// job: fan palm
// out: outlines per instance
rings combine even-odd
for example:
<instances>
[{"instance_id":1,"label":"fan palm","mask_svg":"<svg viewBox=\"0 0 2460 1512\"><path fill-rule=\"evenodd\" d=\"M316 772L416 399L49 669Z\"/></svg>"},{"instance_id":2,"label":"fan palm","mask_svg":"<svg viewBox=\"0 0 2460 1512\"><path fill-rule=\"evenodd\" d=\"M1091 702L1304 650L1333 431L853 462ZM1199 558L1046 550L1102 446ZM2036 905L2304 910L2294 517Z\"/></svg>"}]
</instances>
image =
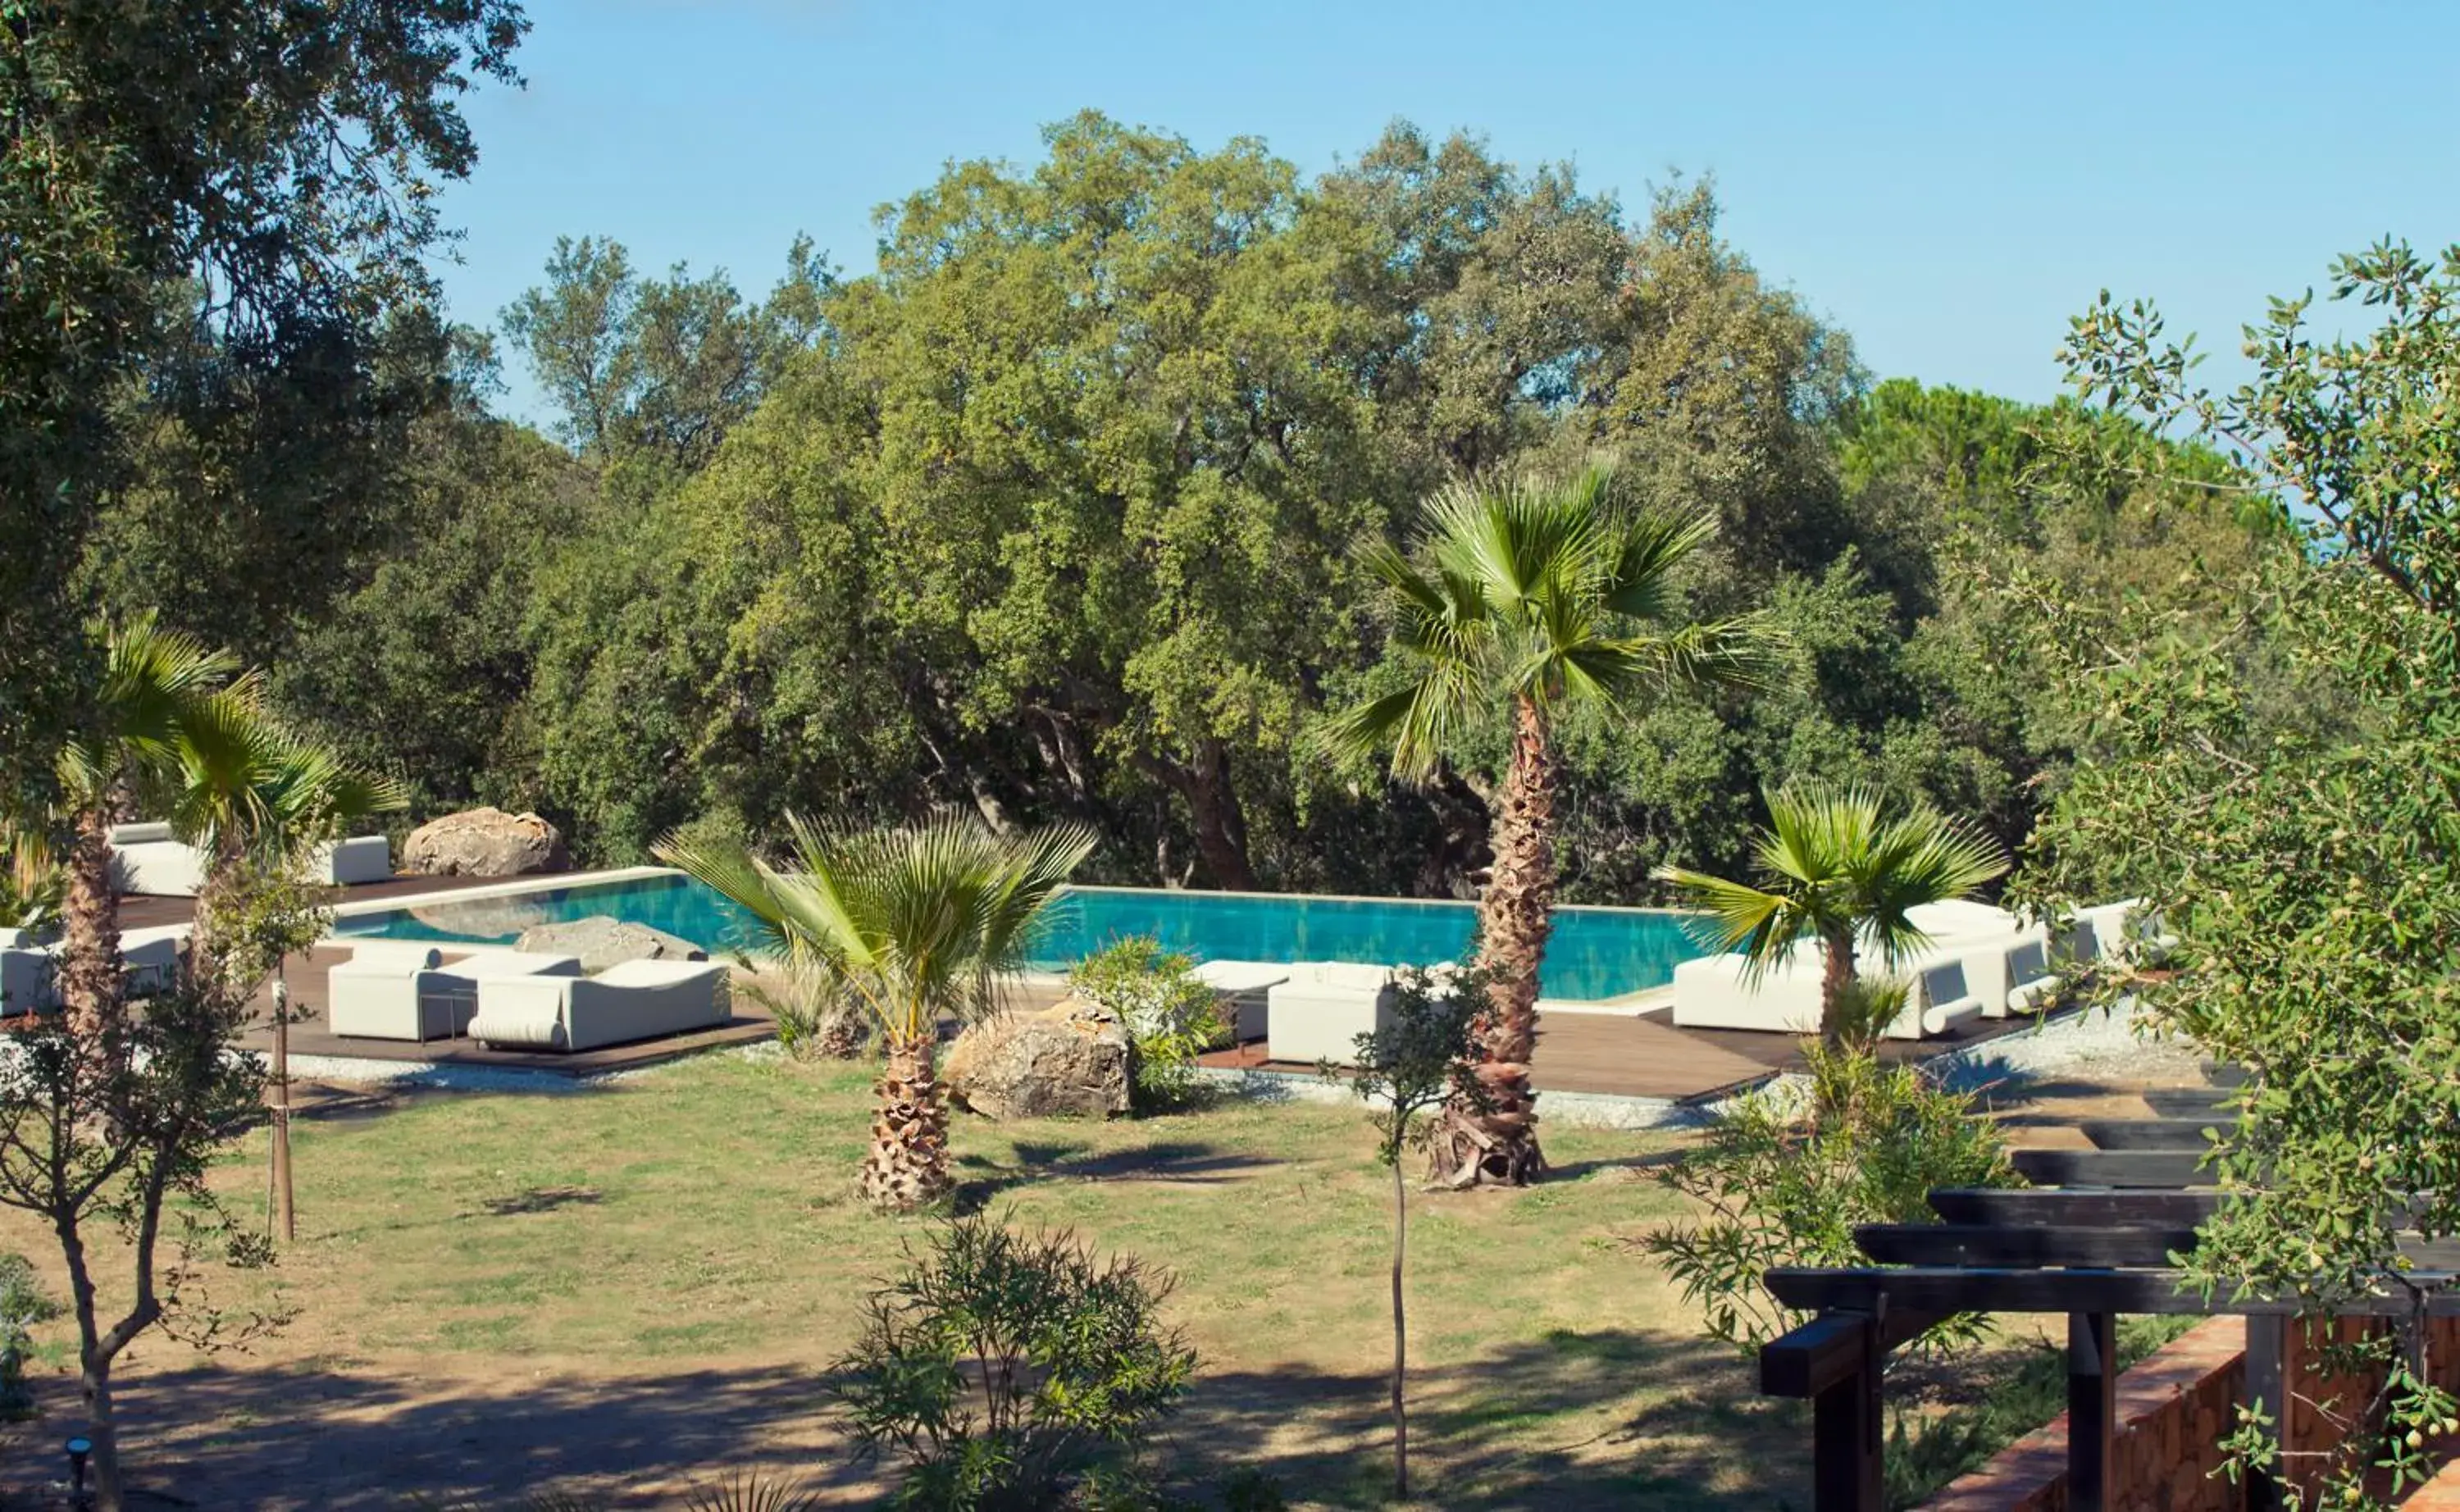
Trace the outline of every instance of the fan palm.
<instances>
[{"instance_id":1,"label":"fan palm","mask_svg":"<svg viewBox=\"0 0 2460 1512\"><path fill-rule=\"evenodd\" d=\"M946 816L907 830L836 831L789 816L795 870L775 869L734 841L690 842L670 836L653 848L658 857L732 899L755 917L772 950L796 970L813 971L878 1020L888 1053L859 1187L882 1210L910 1210L944 1196L949 1185L945 1104L935 1074L939 1023L944 1014L968 1019L993 1008L1002 983L1018 970L1067 878L1095 848L1095 834L1078 824L1005 837L965 817Z\"/></svg>"},{"instance_id":2,"label":"fan palm","mask_svg":"<svg viewBox=\"0 0 2460 1512\"><path fill-rule=\"evenodd\" d=\"M1759 886L1669 866L1656 873L1705 915L1696 931L1705 946L1745 954L1747 981L1756 982L1803 940L1817 940L1823 947L1822 1037L1832 1049L1842 1040L1840 1002L1858 980L1858 949L1866 940L1891 970L1929 940L1908 916L1915 906L1966 898L2007 869L2008 860L1996 842L1921 802L1889 818L1877 795L1866 788L1813 782L1764 795L1771 822L1754 845Z\"/></svg>"},{"instance_id":3,"label":"fan palm","mask_svg":"<svg viewBox=\"0 0 2460 1512\"><path fill-rule=\"evenodd\" d=\"M240 672L236 658L160 627L147 614L109 633L103 680L90 704L87 729L65 748L57 765L73 825L62 915L61 992L73 1030L94 1036L116 1022L121 1006L117 898L111 884L109 830L116 809L137 799L159 803L178 836L227 861L247 847L290 850L346 820L404 806L396 785L351 771L336 756L285 731L266 705L260 677Z\"/></svg>"},{"instance_id":4,"label":"fan palm","mask_svg":"<svg viewBox=\"0 0 2460 1512\"><path fill-rule=\"evenodd\" d=\"M1612 502L1612 467L1598 462L1565 479L1537 476L1448 487L1426 502L1423 545L1415 556L1383 543L1367 551L1364 564L1387 585L1391 607L1390 644L1410 676L1400 690L1338 714L1326 729L1334 749L1356 755L1389 748L1394 777L1407 782L1430 779L1477 720L1507 710L1512 732L1509 764L1492 820L1493 871L1479 905L1480 964L1490 985L1489 1010L1480 1025L1482 1097L1447 1110L1433 1148L1436 1178L1461 1185L1487 1179L1521 1182L1543 1170L1527 1072L1537 1034L1538 976L1552 924L1559 721L1581 707L1622 713L1673 687L1760 684L1776 668L1780 635L1755 616L1694 624L1684 619L1676 581L1682 565L1714 536L1714 519L1702 511L1622 510Z\"/></svg>"}]
</instances>

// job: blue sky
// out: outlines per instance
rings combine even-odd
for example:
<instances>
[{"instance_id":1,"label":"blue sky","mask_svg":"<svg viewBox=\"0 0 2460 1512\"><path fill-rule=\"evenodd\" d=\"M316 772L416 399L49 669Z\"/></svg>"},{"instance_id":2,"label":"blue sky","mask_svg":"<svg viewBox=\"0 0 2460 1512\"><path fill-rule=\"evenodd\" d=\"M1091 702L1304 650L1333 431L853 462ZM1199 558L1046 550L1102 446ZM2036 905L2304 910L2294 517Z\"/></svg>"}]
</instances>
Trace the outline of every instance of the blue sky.
<instances>
[{"instance_id":1,"label":"blue sky","mask_svg":"<svg viewBox=\"0 0 2460 1512\"><path fill-rule=\"evenodd\" d=\"M2138 0L2138 4L1492 4L1156 0L1029 6L950 0L531 0L525 91L480 93L468 105L483 156L472 181L447 190L444 214L468 233L444 279L456 319L488 324L539 272L558 234L610 234L645 266L726 267L748 292L767 289L795 231L809 231L848 273L873 266L873 208L927 181L951 159L1035 160L1041 125L1088 106L1213 147L1246 133L1312 173L1365 149L1392 117L1479 131L1509 160L1573 161L1584 184L1636 206L1671 174L1715 176L1731 241L1852 338L1873 372L2047 398L2066 319L2103 287L2158 297L2177 329L2202 331L2218 377L2266 295L2320 283L2330 256L2390 232L2433 247L2460 238L2460 6L2354 0L2336 6ZM511 360L506 408L534 415L535 392Z\"/></svg>"}]
</instances>

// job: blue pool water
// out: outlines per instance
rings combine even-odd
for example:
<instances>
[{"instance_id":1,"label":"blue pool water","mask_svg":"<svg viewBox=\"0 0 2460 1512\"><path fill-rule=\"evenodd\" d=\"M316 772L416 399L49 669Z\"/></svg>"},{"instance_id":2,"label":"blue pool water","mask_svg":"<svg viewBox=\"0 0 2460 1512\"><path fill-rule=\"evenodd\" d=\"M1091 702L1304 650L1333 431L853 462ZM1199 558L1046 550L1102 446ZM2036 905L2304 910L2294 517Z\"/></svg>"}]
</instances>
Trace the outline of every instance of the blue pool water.
<instances>
[{"instance_id":1,"label":"blue pool water","mask_svg":"<svg viewBox=\"0 0 2460 1512\"><path fill-rule=\"evenodd\" d=\"M1036 965L1060 969L1119 938L1146 933L1201 959L1427 964L1456 958L1468 941L1474 908L1464 903L1081 887L1069 890L1036 953ZM531 925L607 915L650 926L724 952L755 943L749 915L703 884L672 875L569 886L511 896L439 903L341 919L335 933L400 939L508 942ZM1685 934L1679 913L1627 908L1568 907L1558 909L1540 988L1547 996L1577 1000L1613 997L1669 982L1676 963L1705 953Z\"/></svg>"}]
</instances>

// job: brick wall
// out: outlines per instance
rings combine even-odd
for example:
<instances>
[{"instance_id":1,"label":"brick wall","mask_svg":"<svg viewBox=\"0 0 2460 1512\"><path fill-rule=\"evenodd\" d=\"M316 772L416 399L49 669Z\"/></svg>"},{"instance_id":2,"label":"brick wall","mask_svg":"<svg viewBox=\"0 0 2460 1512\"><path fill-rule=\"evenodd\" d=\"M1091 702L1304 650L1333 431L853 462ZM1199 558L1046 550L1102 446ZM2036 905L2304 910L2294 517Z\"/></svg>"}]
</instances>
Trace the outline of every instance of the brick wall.
<instances>
[{"instance_id":1,"label":"brick wall","mask_svg":"<svg viewBox=\"0 0 2460 1512\"><path fill-rule=\"evenodd\" d=\"M2221 1316L2206 1321L2125 1372L2117 1385L2116 1498L2111 1512L2239 1512L2245 1500L2222 1474L2218 1440L2235 1427L2244 1378L2244 1320ZM2360 1319L2291 1329L2284 1373L2290 1384L2288 1420L2283 1446L2292 1480L2308 1483L2327 1467L2325 1458L2345 1431L2348 1417L2369 1401L2378 1381L2327 1378L2314 1361L2332 1336L2354 1341L2370 1326ZM2066 1512L2066 1417L2064 1414L1946 1488L1927 1505L1929 1512ZM2435 1319L2428 1323L2428 1350L2433 1374L2448 1390L2460 1385L2460 1320ZM2432 1500L2409 1503L2418 1508L2445 1506ZM2460 1512L2460 1480L2449 1507Z\"/></svg>"}]
</instances>

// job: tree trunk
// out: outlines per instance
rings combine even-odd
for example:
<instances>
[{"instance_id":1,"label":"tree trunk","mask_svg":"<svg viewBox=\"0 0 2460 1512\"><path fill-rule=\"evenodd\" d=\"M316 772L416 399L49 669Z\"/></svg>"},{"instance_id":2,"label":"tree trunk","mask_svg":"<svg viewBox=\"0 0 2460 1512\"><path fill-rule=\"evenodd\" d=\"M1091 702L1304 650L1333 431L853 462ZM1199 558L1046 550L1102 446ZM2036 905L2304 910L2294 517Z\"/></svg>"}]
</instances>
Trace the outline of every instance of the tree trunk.
<instances>
[{"instance_id":1,"label":"tree trunk","mask_svg":"<svg viewBox=\"0 0 2460 1512\"><path fill-rule=\"evenodd\" d=\"M1406 1186L1396 1148L1391 1162L1395 1186L1395 1236L1391 1273L1391 1299L1394 1337L1394 1365L1391 1388L1391 1403L1395 1435L1396 1500L1406 1501L1410 1496L1404 1380L1406 1368L1406 1327L1403 1275L1406 1250Z\"/></svg>"},{"instance_id":2,"label":"tree trunk","mask_svg":"<svg viewBox=\"0 0 2460 1512\"><path fill-rule=\"evenodd\" d=\"M274 1013L271 1079L274 1097L271 1125L271 1156L277 1224L285 1244L296 1242L289 1122L290 1103L287 1059L288 995L286 981L278 969L273 990Z\"/></svg>"},{"instance_id":3,"label":"tree trunk","mask_svg":"<svg viewBox=\"0 0 2460 1512\"><path fill-rule=\"evenodd\" d=\"M1228 750L1220 740L1208 737L1198 742L1192 760L1180 762L1142 754L1134 758L1137 768L1175 791L1188 805L1198 858L1217 887L1234 891L1261 891L1248 853L1243 813L1236 794Z\"/></svg>"},{"instance_id":4,"label":"tree trunk","mask_svg":"<svg viewBox=\"0 0 2460 1512\"><path fill-rule=\"evenodd\" d=\"M1831 1052L1842 1049L1842 1027L1839 1014L1839 1003L1843 994L1857 978L1855 940L1851 931L1836 931L1824 936L1821 1027L1822 1045Z\"/></svg>"},{"instance_id":5,"label":"tree trunk","mask_svg":"<svg viewBox=\"0 0 2460 1512\"><path fill-rule=\"evenodd\" d=\"M870 1204L880 1211L913 1212L945 1195L951 1186L946 1140L947 1111L935 1068L937 1034L927 1028L921 1035L890 1038L884 1070L877 1088L871 1147L860 1171L860 1191Z\"/></svg>"},{"instance_id":6,"label":"tree trunk","mask_svg":"<svg viewBox=\"0 0 2460 1512\"><path fill-rule=\"evenodd\" d=\"M58 985L69 1029L80 1044L98 1047L114 1036L122 1015L123 982L116 899L112 885L108 814L98 804L79 811L68 858L69 883L62 909L63 937L58 952Z\"/></svg>"},{"instance_id":7,"label":"tree trunk","mask_svg":"<svg viewBox=\"0 0 2460 1512\"><path fill-rule=\"evenodd\" d=\"M1549 935L1555 881L1553 846L1559 770L1542 712L1525 696L1516 702L1512 759L1492 828L1493 867L1479 908L1479 965L1488 976L1488 1003L1475 1027L1481 1060L1476 1072L1484 1107L1458 1097L1443 1110L1430 1142L1431 1179L1455 1189L1484 1182L1525 1185L1545 1171L1529 1073L1538 1029L1538 975Z\"/></svg>"},{"instance_id":8,"label":"tree trunk","mask_svg":"<svg viewBox=\"0 0 2460 1512\"><path fill-rule=\"evenodd\" d=\"M79 1386L88 1419L85 1435L93 1446L90 1462L97 1486L97 1507L117 1512L124 1495L119 1470L111 1384L113 1354L105 1350L97 1310L98 1301L81 1237L73 1218L53 1214L70 1281L73 1310L79 1331Z\"/></svg>"}]
</instances>

